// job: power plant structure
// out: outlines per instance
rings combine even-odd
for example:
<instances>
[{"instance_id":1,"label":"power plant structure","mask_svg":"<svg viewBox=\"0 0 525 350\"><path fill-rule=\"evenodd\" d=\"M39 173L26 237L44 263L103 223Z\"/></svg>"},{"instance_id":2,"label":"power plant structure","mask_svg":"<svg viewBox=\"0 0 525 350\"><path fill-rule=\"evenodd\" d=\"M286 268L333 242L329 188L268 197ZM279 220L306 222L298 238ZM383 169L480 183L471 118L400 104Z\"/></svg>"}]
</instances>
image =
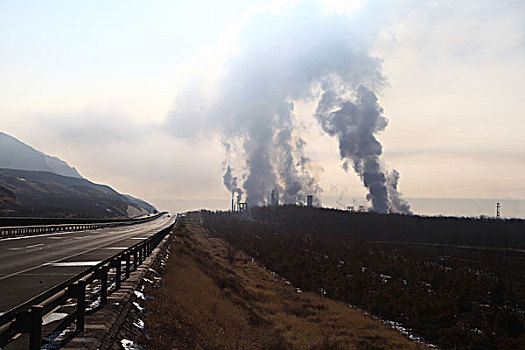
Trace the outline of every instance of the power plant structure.
<instances>
[{"instance_id":1,"label":"power plant structure","mask_svg":"<svg viewBox=\"0 0 525 350\"><path fill-rule=\"evenodd\" d=\"M275 207L279 206L279 194L278 190L273 189L271 193L271 199L270 204Z\"/></svg>"},{"instance_id":2,"label":"power plant structure","mask_svg":"<svg viewBox=\"0 0 525 350\"><path fill-rule=\"evenodd\" d=\"M313 196L311 195L307 195L307 207L312 207L313 205Z\"/></svg>"},{"instance_id":3,"label":"power plant structure","mask_svg":"<svg viewBox=\"0 0 525 350\"><path fill-rule=\"evenodd\" d=\"M231 204L231 212L242 212L247 210L248 206L247 202L241 202L241 196L238 194L235 200L235 191L232 191ZM279 207L279 193L277 189L273 189L271 193L270 201L269 205L273 207ZM306 207L313 207L313 195L307 195ZM299 201L294 204L297 206L303 206L303 202Z\"/></svg>"},{"instance_id":4,"label":"power plant structure","mask_svg":"<svg viewBox=\"0 0 525 350\"><path fill-rule=\"evenodd\" d=\"M500 210L501 206L500 202L497 202L496 205L496 219L500 219Z\"/></svg>"},{"instance_id":5,"label":"power plant structure","mask_svg":"<svg viewBox=\"0 0 525 350\"><path fill-rule=\"evenodd\" d=\"M361 205L356 209L356 207L352 205L348 206L347 205L346 209L351 212L358 212L362 213L366 212L366 210L365 206Z\"/></svg>"},{"instance_id":6,"label":"power plant structure","mask_svg":"<svg viewBox=\"0 0 525 350\"><path fill-rule=\"evenodd\" d=\"M234 212L242 212L246 210L247 208L247 203L245 202L241 202L241 196L239 195L237 195L237 199L235 203L234 197L235 193L236 192L232 191L232 204L231 211Z\"/></svg>"}]
</instances>

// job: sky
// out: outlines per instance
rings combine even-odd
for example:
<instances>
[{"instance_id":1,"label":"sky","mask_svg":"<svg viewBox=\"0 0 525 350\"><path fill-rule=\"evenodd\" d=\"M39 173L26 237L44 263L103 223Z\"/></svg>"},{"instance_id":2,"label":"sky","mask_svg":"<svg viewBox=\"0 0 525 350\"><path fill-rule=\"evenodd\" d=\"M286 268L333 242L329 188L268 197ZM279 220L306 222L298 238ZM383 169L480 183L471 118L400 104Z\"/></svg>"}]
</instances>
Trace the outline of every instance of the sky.
<instances>
[{"instance_id":1,"label":"sky","mask_svg":"<svg viewBox=\"0 0 525 350\"><path fill-rule=\"evenodd\" d=\"M92 181L106 184L170 210L185 210L203 206L228 209L231 195L223 183L224 168L230 164L240 177L259 173L246 170L251 149L245 141L254 127L258 133L264 125L241 124L265 103L277 108L292 103L293 135L305 142L301 154L309 159L308 174L320 186L319 199L327 206L365 205L368 190L358 172L343 169L339 139L322 128L318 105L330 74L347 74L341 99L353 102L359 84L372 89L389 124L373 132L383 149L378 161L385 172L395 168L401 174L396 188L418 214L493 215L491 204L508 201L513 216L525 217L525 113L525 2L521 1L242 1L0 1L0 129L46 153L60 157ZM456 204L452 210L421 204L452 198ZM463 199L485 200L482 209L473 210ZM227 151L228 141L235 151Z\"/></svg>"}]
</instances>

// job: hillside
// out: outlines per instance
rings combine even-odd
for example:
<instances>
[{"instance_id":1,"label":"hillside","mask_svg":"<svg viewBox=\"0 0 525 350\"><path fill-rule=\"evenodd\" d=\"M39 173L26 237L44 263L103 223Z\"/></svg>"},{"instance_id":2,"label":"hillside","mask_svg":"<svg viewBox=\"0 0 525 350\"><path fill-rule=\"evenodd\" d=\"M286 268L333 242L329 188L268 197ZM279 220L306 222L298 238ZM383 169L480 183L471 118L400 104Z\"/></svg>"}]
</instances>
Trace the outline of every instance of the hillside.
<instances>
[{"instance_id":1,"label":"hillside","mask_svg":"<svg viewBox=\"0 0 525 350\"><path fill-rule=\"evenodd\" d=\"M120 194L108 186L93 183L83 178L63 176L51 172L10 169L0 168L0 216L64 217L77 217L94 218L134 216L154 211L154 207L140 200L131 200L126 196Z\"/></svg>"},{"instance_id":2,"label":"hillside","mask_svg":"<svg viewBox=\"0 0 525 350\"><path fill-rule=\"evenodd\" d=\"M75 168L70 166L59 158L47 155L41 152L13 137L2 132L0 132L0 168L6 168L23 170L42 171L50 172L65 176L80 178L82 177Z\"/></svg>"}]
</instances>

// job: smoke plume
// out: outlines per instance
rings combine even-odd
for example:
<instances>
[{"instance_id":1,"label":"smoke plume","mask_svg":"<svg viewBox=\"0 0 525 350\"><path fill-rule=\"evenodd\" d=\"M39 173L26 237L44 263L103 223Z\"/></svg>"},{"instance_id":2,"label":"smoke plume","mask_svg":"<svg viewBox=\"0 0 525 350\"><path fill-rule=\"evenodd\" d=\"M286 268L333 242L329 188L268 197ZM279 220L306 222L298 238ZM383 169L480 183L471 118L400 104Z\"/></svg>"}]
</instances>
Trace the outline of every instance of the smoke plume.
<instances>
[{"instance_id":1,"label":"smoke plume","mask_svg":"<svg viewBox=\"0 0 525 350\"><path fill-rule=\"evenodd\" d=\"M400 176L399 172L394 168L390 173L387 174L387 187L388 193L390 200L390 211L396 213L408 214L412 214L410 206L407 201L403 199L398 191L397 186L398 181Z\"/></svg>"},{"instance_id":2,"label":"smoke plume","mask_svg":"<svg viewBox=\"0 0 525 350\"><path fill-rule=\"evenodd\" d=\"M381 164L382 147L375 135L388 125L375 92L386 83L381 71L381 60L368 55L370 38L375 35L369 23L339 15L323 16L311 4L297 7L282 14L267 12L256 13L246 22L239 35L236 52L226 62L222 79L216 84L218 93L211 108L204 111L198 108L181 108L193 111L191 117L199 122L181 123L180 113L172 113L172 126L179 132L192 133L191 127L204 126L221 133L226 153L224 183L228 190L243 196L249 206L268 204L271 192L279 193L281 203L291 204L305 201L308 194L314 195L314 201L318 204L321 191L315 169L316 165L305 155L306 143L294 110L294 101L308 100L316 102L315 116L324 131L339 140L339 152L346 170L352 167L362 180L368 191L367 197L375 211L382 213L393 211L406 212L410 208L399 197L397 186L398 175L388 181ZM201 134L203 130L194 130L192 134ZM241 161L233 165L233 158Z\"/></svg>"},{"instance_id":3,"label":"smoke plume","mask_svg":"<svg viewBox=\"0 0 525 350\"><path fill-rule=\"evenodd\" d=\"M238 185L238 178L231 173L233 173L233 169L229 166L228 165L225 173L223 177L223 182L227 189L233 194L237 194L238 196L242 196L243 192L242 190Z\"/></svg>"},{"instance_id":4,"label":"smoke plume","mask_svg":"<svg viewBox=\"0 0 525 350\"><path fill-rule=\"evenodd\" d=\"M340 156L344 160L343 167L348 171L348 161L352 164L354 170L361 178L365 186L369 191L367 199L371 201L373 210L382 213L388 212L388 195L385 176L381 169L379 157L382 153L382 146L373 135L387 127L387 121L382 114L383 110L378 104L376 95L367 88L361 85L357 88L355 101L350 101L326 83L325 90L318 104L315 114L325 132L338 139Z\"/></svg>"}]
</instances>

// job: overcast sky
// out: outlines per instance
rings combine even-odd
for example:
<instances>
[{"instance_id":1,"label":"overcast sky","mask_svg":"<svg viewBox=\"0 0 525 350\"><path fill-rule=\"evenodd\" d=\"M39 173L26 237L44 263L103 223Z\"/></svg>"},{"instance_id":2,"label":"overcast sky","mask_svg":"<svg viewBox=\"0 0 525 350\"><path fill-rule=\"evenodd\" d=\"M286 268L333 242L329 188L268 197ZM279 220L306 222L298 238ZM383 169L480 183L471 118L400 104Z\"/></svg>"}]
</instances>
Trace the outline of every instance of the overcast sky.
<instances>
[{"instance_id":1,"label":"overcast sky","mask_svg":"<svg viewBox=\"0 0 525 350\"><path fill-rule=\"evenodd\" d=\"M525 1L312 1L199 1L50 1L0 0L0 129L48 154L57 156L76 167L82 175L95 182L108 184L123 193L129 193L162 206L168 200L201 201L204 205L211 200L224 199L226 209L230 195L223 184L224 151L219 130L207 124L221 123L201 117L201 111L217 105L225 79L239 76L239 67L230 64L250 55L261 40L269 45L282 34L271 23L285 23L289 15L300 28L307 28L309 21L329 22L331 18L346 21L353 32L347 39L359 41L369 56L380 60L385 83L378 91L378 99L390 124L376 136L383 145L384 167L397 169L401 175L399 189L406 198L458 198L525 199ZM336 140L325 134L314 117L315 102L308 98L285 96L293 99L295 114L302 127L301 135L306 142L305 154L312 159L324 197L365 198L366 192L358 175L343 170ZM290 38L306 41L310 37L298 35Z\"/></svg>"}]
</instances>

